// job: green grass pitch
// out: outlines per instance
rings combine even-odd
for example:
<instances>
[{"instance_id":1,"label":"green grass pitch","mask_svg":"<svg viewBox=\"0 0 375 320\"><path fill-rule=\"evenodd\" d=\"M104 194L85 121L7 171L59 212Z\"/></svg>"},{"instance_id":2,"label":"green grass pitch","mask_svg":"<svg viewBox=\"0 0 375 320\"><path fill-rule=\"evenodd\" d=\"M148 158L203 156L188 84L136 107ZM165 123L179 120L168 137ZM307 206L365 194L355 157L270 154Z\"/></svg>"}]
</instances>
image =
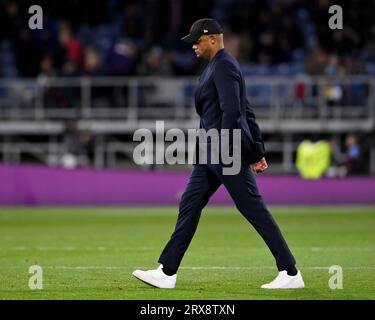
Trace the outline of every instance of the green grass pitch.
<instances>
[{"instance_id":1,"label":"green grass pitch","mask_svg":"<svg viewBox=\"0 0 375 320\"><path fill-rule=\"evenodd\" d=\"M220 299L238 299L242 300L261 299L375 299L375 207L274 207L270 208L297 260L298 266L304 277L306 288L297 290L260 290L260 285L273 279L277 273L273 258L268 249L255 231L234 207L208 207L203 212L197 232L183 260L178 276L176 290L163 290L150 287L130 275L135 268L153 268L158 266L157 260L161 251L174 228L177 215L177 207L161 207L118 208L110 207L88 208L0 208L0 299ZM31 290L28 285L30 265L40 265L43 269L43 290ZM333 265L340 265L343 271L343 289L331 290L328 285L331 275L328 268Z\"/></svg>"}]
</instances>

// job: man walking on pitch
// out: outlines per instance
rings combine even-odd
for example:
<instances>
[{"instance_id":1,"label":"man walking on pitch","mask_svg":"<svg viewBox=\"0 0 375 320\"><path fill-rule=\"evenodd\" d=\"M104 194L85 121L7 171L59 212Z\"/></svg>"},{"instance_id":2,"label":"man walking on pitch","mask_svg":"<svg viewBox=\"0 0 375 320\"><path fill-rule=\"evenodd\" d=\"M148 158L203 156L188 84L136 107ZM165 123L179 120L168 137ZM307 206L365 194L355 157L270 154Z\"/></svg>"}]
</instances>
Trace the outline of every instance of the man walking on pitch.
<instances>
[{"instance_id":1,"label":"man walking on pitch","mask_svg":"<svg viewBox=\"0 0 375 320\"><path fill-rule=\"evenodd\" d=\"M178 219L175 230L158 260L161 265L157 269L145 271L135 270L133 275L146 283L159 288L174 288L180 263L195 233L202 210L219 186L223 184L234 201L237 208L252 225L264 240L275 259L280 274L271 282L260 287L267 289L282 289L303 288L304 284L301 274L295 267L296 262L285 241L276 223L264 203L258 191L253 173L263 172L267 168L264 147L259 128L255 120L255 116L247 100L245 83L238 62L224 49L223 30L215 19L200 19L193 24L189 34L181 40L192 44L197 57L209 60L208 64L201 76L196 89L195 98L196 110L200 117L200 127L206 130L241 129L241 168L239 173L234 175L223 175L223 164L196 164L180 202Z\"/></svg>"}]
</instances>

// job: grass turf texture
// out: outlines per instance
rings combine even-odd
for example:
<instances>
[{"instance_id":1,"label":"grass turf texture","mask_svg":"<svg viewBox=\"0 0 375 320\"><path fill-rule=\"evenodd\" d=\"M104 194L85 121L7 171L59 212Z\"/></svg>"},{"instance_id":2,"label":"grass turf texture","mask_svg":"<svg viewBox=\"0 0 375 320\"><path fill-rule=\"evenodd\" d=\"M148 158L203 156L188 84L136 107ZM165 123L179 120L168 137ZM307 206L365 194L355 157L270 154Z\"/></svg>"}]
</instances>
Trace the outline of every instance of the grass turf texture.
<instances>
[{"instance_id":1,"label":"grass turf texture","mask_svg":"<svg viewBox=\"0 0 375 320\"><path fill-rule=\"evenodd\" d=\"M153 268L158 266L157 259L175 225L177 209L156 207L125 208L0 208L0 299L242 299L375 299L375 207L275 207L271 209L287 240L303 274L306 288L301 290L260 290L260 285L273 279L277 273L273 258L263 242L255 231L233 207L208 207L203 212L197 232L184 258L178 276L176 290L161 290L150 287L130 275L135 268ZM35 263L43 268L43 290L30 290L28 286L29 277L28 268ZM327 284L331 275L327 269L332 265L340 265L343 269L343 290L331 290Z\"/></svg>"}]
</instances>

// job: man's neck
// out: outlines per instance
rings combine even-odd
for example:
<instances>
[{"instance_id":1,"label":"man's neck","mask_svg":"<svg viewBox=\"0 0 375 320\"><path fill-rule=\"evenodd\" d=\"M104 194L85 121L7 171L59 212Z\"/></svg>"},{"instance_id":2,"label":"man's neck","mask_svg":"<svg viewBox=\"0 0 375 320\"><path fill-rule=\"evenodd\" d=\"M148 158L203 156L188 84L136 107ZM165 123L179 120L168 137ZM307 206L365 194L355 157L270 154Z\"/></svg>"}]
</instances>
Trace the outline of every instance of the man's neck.
<instances>
[{"instance_id":1,"label":"man's neck","mask_svg":"<svg viewBox=\"0 0 375 320\"><path fill-rule=\"evenodd\" d=\"M220 50L225 49L223 48L225 47L221 46L217 48L216 48L213 50L209 59L209 61L212 61L216 55Z\"/></svg>"}]
</instances>

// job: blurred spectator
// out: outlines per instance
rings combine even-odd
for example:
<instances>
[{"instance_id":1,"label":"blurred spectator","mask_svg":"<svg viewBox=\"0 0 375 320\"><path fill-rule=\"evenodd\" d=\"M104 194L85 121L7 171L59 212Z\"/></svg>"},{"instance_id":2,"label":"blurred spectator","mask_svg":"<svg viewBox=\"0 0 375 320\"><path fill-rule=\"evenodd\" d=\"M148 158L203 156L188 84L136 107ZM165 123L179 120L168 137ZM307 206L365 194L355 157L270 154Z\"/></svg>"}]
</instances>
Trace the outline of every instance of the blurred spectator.
<instances>
[{"instance_id":1,"label":"blurred spectator","mask_svg":"<svg viewBox=\"0 0 375 320\"><path fill-rule=\"evenodd\" d=\"M324 96L326 100L327 105L330 106L340 105L342 103L343 95L343 87L340 82L344 75L344 70L339 64L337 55L333 54L329 58L328 63L325 69L325 74L327 75L327 79L328 83L324 86Z\"/></svg>"},{"instance_id":2,"label":"blurred spectator","mask_svg":"<svg viewBox=\"0 0 375 320\"><path fill-rule=\"evenodd\" d=\"M260 64L272 64L277 63L279 59L276 53L281 51L276 41L274 34L269 30L265 30L261 31L255 40L254 60Z\"/></svg>"},{"instance_id":3,"label":"blurred spectator","mask_svg":"<svg viewBox=\"0 0 375 320\"><path fill-rule=\"evenodd\" d=\"M0 1L0 39L9 37L10 38L16 39L19 28L22 27L24 28L25 26L22 22L22 16L20 12L19 6L16 1Z\"/></svg>"},{"instance_id":4,"label":"blurred spectator","mask_svg":"<svg viewBox=\"0 0 375 320\"><path fill-rule=\"evenodd\" d=\"M332 140L333 156L333 164L328 173L329 177L341 177L353 175L359 175L364 173L362 154L361 147L359 143L357 135L351 133L346 136L345 141L345 152L343 153L341 152L337 142L338 141Z\"/></svg>"},{"instance_id":5,"label":"blurred spectator","mask_svg":"<svg viewBox=\"0 0 375 320\"><path fill-rule=\"evenodd\" d=\"M17 37L15 41L16 54L17 64L18 69L24 77L34 77L38 75L39 71L39 67L42 54L42 51L39 45L33 40L32 35L30 30L26 28L23 28L19 30Z\"/></svg>"},{"instance_id":6,"label":"blurred spectator","mask_svg":"<svg viewBox=\"0 0 375 320\"><path fill-rule=\"evenodd\" d=\"M361 164L361 150L360 145L359 145L357 136L353 134L348 134L345 141L346 151L346 158L343 163L346 168L346 175L355 175L359 174L363 172Z\"/></svg>"},{"instance_id":7,"label":"blurred spectator","mask_svg":"<svg viewBox=\"0 0 375 320\"><path fill-rule=\"evenodd\" d=\"M225 37L224 42L226 50L232 54L236 59L244 61L243 60L244 56L246 56L246 51L242 49L245 49L245 46L242 46L243 40L243 36L239 34L234 34L228 30Z\"/></svg>"},{"instance_id":8,"label":"blurred spectator","mask_svg":"<svg viewBox=\"0 0 375 320\"><path fill-rule=\"evenodd\" d=\"M131 40L127 39L123 39L113 45L109 52L107 66L108 64L109 73L112 75L135 75L137 56L137 50L135 44Z\"/></svg>"},{"instance_id":9,"label":"blurred spectator","mask_svg":"<svg viewBox=\"0 0 375 320\"><path fill-rule=\"evenodd\" d=\"M49 78L54 77L57 75L56 70L54 66L54 62L52 57L50 55L46 54L42 57L42 59L40 63L40 71L38 77L43 78Z\"/></svg>"},{"instance_id":10,"label":"blurred spectator","mask_svg":"<svg viewBox=\"0 0 375 320\"><path fill-rule=\"evenodd\" d=\"M299 118L303 116L304 107L309 104L309 98L311 94L312 85L311 85L309 77L302 73L299 73L294 79L294 81L291 87L290 93L286 97L285 103L291 108L285 108L285 112L287 117Z\"/></svg>"},{"instance_id":11,"label":"blurred spectator","mask_svg":"<svg viewBox=\"0 0 375 320\"><path fill-rule=\"evenodd\" d=\"M84 74L92 76L96 76L101 74L102 68L102 63L101 58L97 50L93 47L89 46L84 49Z\"/></svg>"},{"instance_id":12,"label":"blurred spectator","mask_svg":"<svg viewBox=\"0 0 375 320\"><path fill-rule=\"evenodd\" d=\"M146 76L150 76L155 75L155 76L168 75L172 75L171 61L170 63L171 58L170 54L168 55L159 47L153 47L144 54L143 60L141 64L137 70L137 74Z\"/></svg>"},{"instance_id":13,"label":"blurred spectator","mask_svg":"<svg viewBox=\"0 0 375 320\"><path fill-rule=\"evenodd\" d=\"M297 148L296 166L301 176L306 179L318 179L322 177L326 172L330 166L331 156L331 148L330 143L326 140L311 141L311 140L306 139L301 142Z\"/></svg>"},{"instance_id":14,"label":"blurred spectator","mask_svg":"<svg viewBox=\"0 0 375 320\"><path fill-rule=\"evenodd\" d=\"M328 61L328 55L322 48L318 43L317 45L316 45L312 48L309 56L307 60L306 61L306 68L307 72L313 75L316 75L323 74L327 63Z\"/></svg>"},{"instance_id":15,"label":"blurred spectator","mask_svg":"<svg viewBox=\"0 0 375 320\"><path fill-rule=\"evenodd\" d=\"M92 133L86 130L79 131L75 122L67 122L65 128L63 139L65 149L65 153L61 156L61 164L64 168L71 169L75 168L79 166L85 166L89 164L89 156L92 152L93 138Z\"/></svg>"},{"instance_id":16,"label":"blurred spectator","mask_svg":"<svg viewBox=\"0 0 375 320\"><path fill-rule=\"evenodd\" d=\"M63 22L60 26L59 35L59 41L61 45L66 51L66 60L64 65L63 70L65 74L74 74L73 70L81 70L84 65L84 54L82 46L80 42L77 38L72 35L72 32L70 27L67 23Z\"/></svg>"}]
</instances>

